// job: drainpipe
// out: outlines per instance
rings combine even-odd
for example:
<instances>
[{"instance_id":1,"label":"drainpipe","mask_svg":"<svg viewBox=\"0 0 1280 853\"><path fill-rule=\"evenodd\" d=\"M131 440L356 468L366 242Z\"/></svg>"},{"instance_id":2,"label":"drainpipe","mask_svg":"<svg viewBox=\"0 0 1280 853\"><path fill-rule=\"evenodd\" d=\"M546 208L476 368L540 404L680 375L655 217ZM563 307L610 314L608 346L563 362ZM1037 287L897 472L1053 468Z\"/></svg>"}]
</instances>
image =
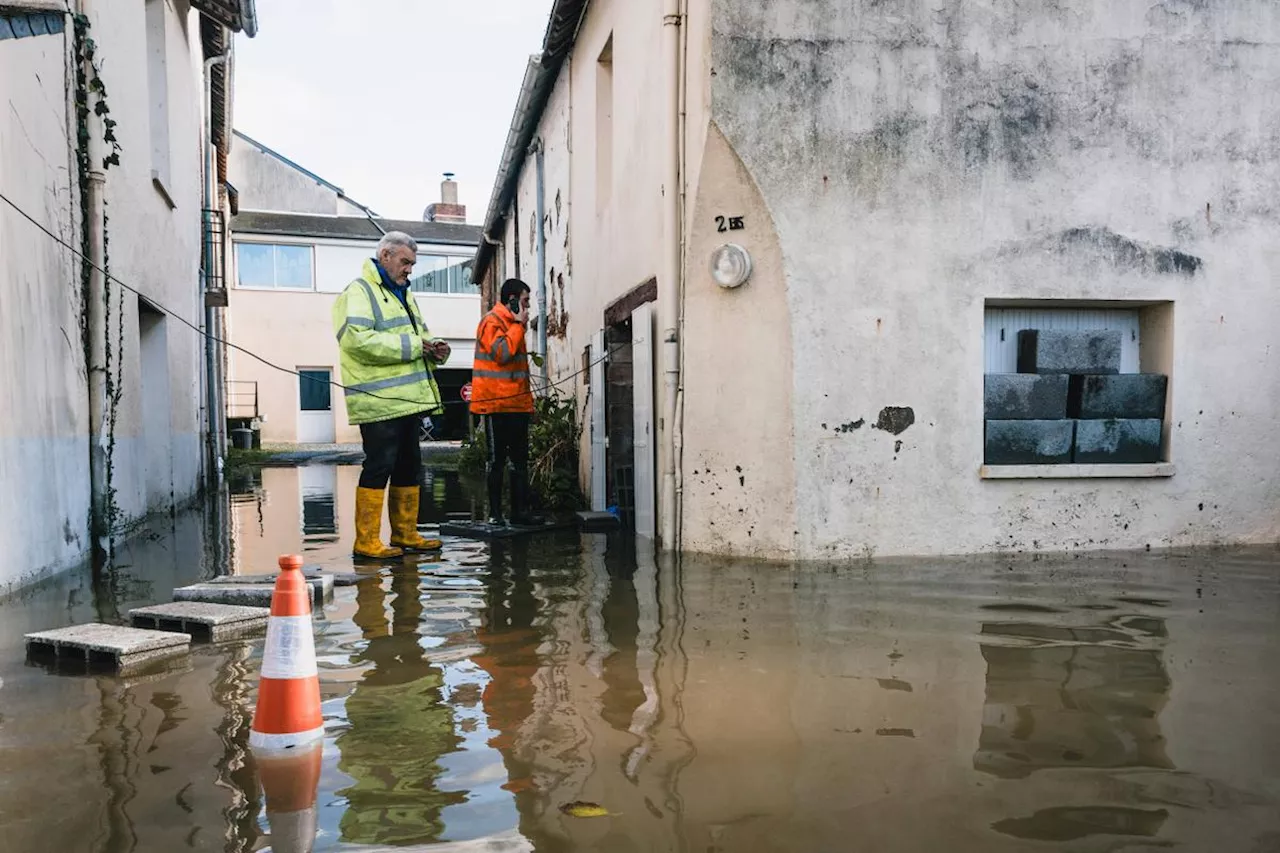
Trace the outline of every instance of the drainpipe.
<instances>
[{"instance_id":1,"label":"drainpipe","mask_svg":"<svg viewBox=\"0 0 1280 853\"><path fill-rule=\"evenodd\" d=\"M210 478L215 484L221 480L225 445L222 371L220 342L223 338L220 310L205 303L205 354L210 466ZM218 65L226 65L230 49L228 45L228 53L208 58L204 63L205 103L205 170L203 210L213 211L217 204L216 173L216 150L213 143L212 69ZM205 223L204 243L206 263L212 256L211 236ZM207 278L202 289L202 299L207 293Z\"/></svg>"},{"instance_id":2,"label":"drainpipe","mask_svg":"<svg viewBox=\"0 0 1280 853\"><path fill-rule=\"evenodd\" d=\"M536 242L538 285L537 297L539 306L538 329L538 348L543 361L539 370L544 391L548 383L547 332L548 320L547 299L546 263L545 204L544 144L540 138L535 141L533 148L536 166L536 213L537 219Z\"/></svg>"},{"instance_id":3,"label":"drainpipe","mask_svg":"<svg viewBox=\"0 0 1280 853\"><path fill-rule=\"evenodd\" d=\"M662 330L663 358L662 441L660 457L662 468L659 498L660 546L670 551L675 545L676 523L675 491L676 403L679 375L678 295L681 264L681 224L679 220L680 152L679 116L681 17L679 0L663 0L662 64L669 75L665 91L662 200L663 238L663 262L658 283L658 307Z\"/></svg>"},{"instance_id":4,"label":"drainpipe","mask_svg":"<svg viewBox=\"0 0 1280 853\"><path fill-rule=\"evenodd\" d=\"M90 168L87 187L88 207L88 232L90 273L86 317L89 333L89 349L86 367L88 389L89 419L91 541L92 563L95 569L103 565L110 551L110 530L108 482L109 453L108 448L106 351L108 346L105 313L107 286L102 270L105 252L103 222L105 206L105 174L102 167L102 134L97 126L99 121L91 111L87 145ZM92 17L91 0L80 0L78 7L81 15Z\"/></svg>"}]
</instances>

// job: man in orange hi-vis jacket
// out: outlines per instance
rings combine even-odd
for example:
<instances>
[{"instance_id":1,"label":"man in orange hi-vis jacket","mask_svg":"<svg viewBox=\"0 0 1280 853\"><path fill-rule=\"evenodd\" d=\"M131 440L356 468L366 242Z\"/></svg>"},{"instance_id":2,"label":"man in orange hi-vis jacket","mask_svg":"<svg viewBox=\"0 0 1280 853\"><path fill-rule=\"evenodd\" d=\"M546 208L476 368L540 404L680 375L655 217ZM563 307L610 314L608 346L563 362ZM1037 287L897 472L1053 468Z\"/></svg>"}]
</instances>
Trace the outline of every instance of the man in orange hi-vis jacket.
<instances>
[{"instance_id":1,"label":"man in orange hi-vis jacket","mask_svg":"<svg viewBox=\"0 0 1280 853\"><path fill-rule=\"evenodd\" d=\"M519 279L509 279L502 285L499 303L482 319L477 329L470 410L474 414L483 416L488 445L487 482L490 524L506 524L502 512L503 474L509 460L511 464L511 520L512 525L535 526L543 521L529 512L528 436L534 402L530 387L529 360L525 342L526 326L529 314L530 287Z\"/></svg>"}]
</instances>

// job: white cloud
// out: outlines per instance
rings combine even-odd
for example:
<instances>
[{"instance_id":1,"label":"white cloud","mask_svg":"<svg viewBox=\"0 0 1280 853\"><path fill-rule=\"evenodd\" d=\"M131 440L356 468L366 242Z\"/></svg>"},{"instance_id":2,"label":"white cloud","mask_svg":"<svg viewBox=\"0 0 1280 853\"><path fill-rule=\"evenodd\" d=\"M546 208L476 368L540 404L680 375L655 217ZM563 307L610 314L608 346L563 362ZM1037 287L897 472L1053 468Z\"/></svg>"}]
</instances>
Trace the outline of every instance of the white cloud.
<instances>
[{"instance_id":1,"label":"white cloud","mask_svg":"<svg viewBox=\"0 0 1280 853\"><path fill-rule=\"evenodd\" d=\"M238 129L339 186L353 198L390 217L418 219L426 205L437 200L442 172L455 171L470 222L483 218L528 56L539 50L552 0L489 0L480 4L455 0L258 0L259 35L254 40L238 36L234 115Z\"/></svg>"}]
</instances>

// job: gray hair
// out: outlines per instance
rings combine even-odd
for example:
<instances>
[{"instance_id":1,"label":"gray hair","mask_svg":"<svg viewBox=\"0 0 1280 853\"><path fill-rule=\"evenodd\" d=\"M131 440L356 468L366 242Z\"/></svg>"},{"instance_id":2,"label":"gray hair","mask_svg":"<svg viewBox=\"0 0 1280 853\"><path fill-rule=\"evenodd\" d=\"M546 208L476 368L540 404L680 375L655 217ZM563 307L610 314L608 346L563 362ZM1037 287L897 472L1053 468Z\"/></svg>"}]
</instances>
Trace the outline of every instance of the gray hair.
<instances>
[{"instance_id":1,"label":"gray hair","mask_svg":"<svg viewBox=\"0 0 1280 853\"><path fill-rule=\"evenodd\" d=\"M383 250L392 250L402 247L407 248L416 255L418 250L418 246L415 240L406 233L397 231L390 231L385 234L378 243L377 250L377 256L381 257Z\"/></svg>"}]
</instances>

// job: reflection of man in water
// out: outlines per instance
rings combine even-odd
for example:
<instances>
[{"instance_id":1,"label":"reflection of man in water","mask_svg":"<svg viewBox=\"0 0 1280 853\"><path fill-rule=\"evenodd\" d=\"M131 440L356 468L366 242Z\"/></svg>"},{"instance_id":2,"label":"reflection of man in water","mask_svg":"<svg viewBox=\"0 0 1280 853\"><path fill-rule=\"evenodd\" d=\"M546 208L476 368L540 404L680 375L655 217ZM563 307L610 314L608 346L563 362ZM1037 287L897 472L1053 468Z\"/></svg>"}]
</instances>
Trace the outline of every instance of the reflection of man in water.
<instances>
[{"instance_id":1,"label":"reflection of man in water","mask_svg":"<svg viewBox=\"0 0 1280 853\"><path fill-rule=\"evenodd\" d=\"M517 732L533 713L535 694L533 679L539 668L538 648L542 634L534 625L538 607L527 565L527 544L523 541L511 543L510 562L508 567L506 543L495 541L491 546L485 599L487 604L475 636L483 651L472 659L491 677L481 697L489 728L498 734L488 744L500 752L510 781L503 787L513 793L521 820L521 830L527 835L536 829L535 817L540 811L532 781L533 756L522 757L516 743Z\"/></svg>"},{"instance_id":2,"label":"reflection of man in water","mask_svg":"<svg viewBox=\"0 0 1280 853\"><path fill-rule=\"evenodd\" d=\"M445 807L466 801L465 792L440 792L435 785L443 770L437 760L457 748L452 713L441 697L442 673L425 659L417 631L422 612L417 571L395 571L390 579L392 618L389 632L384 611L385 597L381 577L365 577L357 584L357 608L354 618L368 644L355 660L374 664L346 701L346 714L351 726L336 739L341 756L337 767L356 781L338 793L348 798L348 807L340 822L342 840L353 843L398 845L436 842L444 828L441 813Z\"/></svg>"}]
</instances>

